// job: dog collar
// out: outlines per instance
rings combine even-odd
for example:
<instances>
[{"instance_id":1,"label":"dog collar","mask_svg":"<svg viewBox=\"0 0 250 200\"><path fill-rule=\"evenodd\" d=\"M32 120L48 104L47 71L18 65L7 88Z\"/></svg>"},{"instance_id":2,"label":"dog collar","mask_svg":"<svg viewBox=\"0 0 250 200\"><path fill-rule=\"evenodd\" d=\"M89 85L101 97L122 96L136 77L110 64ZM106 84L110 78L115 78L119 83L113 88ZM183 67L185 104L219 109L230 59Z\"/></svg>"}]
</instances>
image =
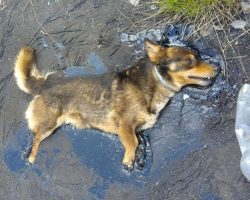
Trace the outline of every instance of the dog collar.
<instances>
[{"instance_id":1,"label":"dog collar","mask_svg":"<svg viewBox=\"0 0 250 200\"><path fill-rule=\"evenodd\" d=\"M167 88L174 91L178 91L178 89L173 85L166 81L164 78L159 72L156 66L154 67L155 69L156 75L160 82Z\"/></svg>"}]
</instances>

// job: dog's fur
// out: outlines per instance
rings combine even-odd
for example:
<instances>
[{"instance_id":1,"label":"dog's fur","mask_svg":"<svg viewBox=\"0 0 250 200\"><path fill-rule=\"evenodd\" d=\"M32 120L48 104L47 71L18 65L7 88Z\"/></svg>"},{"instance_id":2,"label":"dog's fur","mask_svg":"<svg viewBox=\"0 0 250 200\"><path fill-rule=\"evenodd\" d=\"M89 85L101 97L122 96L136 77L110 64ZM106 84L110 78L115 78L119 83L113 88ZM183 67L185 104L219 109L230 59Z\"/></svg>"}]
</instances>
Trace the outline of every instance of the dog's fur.
<instances>
[{"instance_id":1,"label":"dog's fur","mask_svg":"<svg viewBox=\"0 0 250 200\"><path fill-rule=\"evenodd\" d=\"M41 141L48 137L55 129L63 124L69 123L78 128L95 128L110 133L118 135L125 150L123 162L129 169L132 169L135 158L135 153L138 143L136 135L136 131L144 130L152 127L155 123L160 111L162 110L172 96L184 86L192 84L204 86L208 85L212 82L210 78L214 78L217 73L214 67L199 60L195 52L181 47L162 47L148 40L144 40L145 48L147 52L147 56L125 71L116 73L111 76L104 75L92 77L57 78L52 78L42 75L35 66L34 50L30 47L25 47L21 49L16 59L14 72L19 88L25 92L34 96L27 109L26 116L30 130L34 133L33 145L31 153L28 159L30 163L34 163L38 150Z\"/></svg>"}]
</instances>

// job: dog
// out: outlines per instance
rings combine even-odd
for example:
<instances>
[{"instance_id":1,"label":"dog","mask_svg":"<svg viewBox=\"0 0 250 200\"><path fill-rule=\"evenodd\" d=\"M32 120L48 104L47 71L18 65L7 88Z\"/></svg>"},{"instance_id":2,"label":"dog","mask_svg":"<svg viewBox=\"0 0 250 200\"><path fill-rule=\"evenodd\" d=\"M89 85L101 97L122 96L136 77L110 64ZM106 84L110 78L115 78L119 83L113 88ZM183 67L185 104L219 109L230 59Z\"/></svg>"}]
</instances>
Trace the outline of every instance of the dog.
<instances>
[{"instance_id":1,"label":"dog","mask_svg":"<svg viewBox=\"0 0 250 200\"><path fill-rule=\"evenodd\" d=\"M132 66L124 71L116 72L111 75L106 74L89 77L72 77L52 78L48 74L42 75L37 68L35 62L35 51L30 47L23 47L18 54L15 62L14 73L18 87L23 91L34 96L33 100L30 102L25 114L29 129L34 133L32 148L28 158L29 163L33 164L37 156L40 143L54 132L59 127L64 124L71 124L78 129L91 128L98 129L105 132L118 135L124 149L123 163L127 169L132 170L135 159L135 153L138 145L137 132L153 127L161 111L166 105L170 99L186 85L195 85L206 86L210 85L218 74L218 68L201 61L198 57L197 53L189 49L175 46L163 47L145 38L144 45L147 55Z\"/></svg>"}]
</instances>

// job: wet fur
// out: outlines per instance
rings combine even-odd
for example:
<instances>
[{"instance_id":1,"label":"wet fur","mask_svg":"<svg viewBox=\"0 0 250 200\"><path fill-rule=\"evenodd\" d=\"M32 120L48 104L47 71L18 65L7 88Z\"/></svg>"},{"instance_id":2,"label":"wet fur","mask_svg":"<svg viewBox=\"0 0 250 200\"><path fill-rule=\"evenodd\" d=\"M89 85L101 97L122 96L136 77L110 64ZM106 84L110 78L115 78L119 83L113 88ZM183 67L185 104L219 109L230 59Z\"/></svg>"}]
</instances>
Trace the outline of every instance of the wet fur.
<instances>
[{"instance_id":1,"label":"wet fur","mask_svg":"<svg viewBox=\"0 0 250 200\"><path fill-rule=\"evenodd\" d=\"M106 75L90 77L64 78L57 79L42 75L37 69L35 65L34 50L28 46L21 49L17 57L14 70L17 84L21 90L34 96L27 109L26 116L30 130L34 133L33 145L32 150L28 159L30 163L34 163L38 150L41 141L48 137L54 130L64 124L71 124L78 128L95 128L110 133L118 135L125 150L123 162L129 169L133 169L133 163L135 159L135 153L138 143L136 132L150 128L154 125L160 112L164 107L172 96L184 86L190 84L207 85L211 82L203 78L215 77L216 73L213 67L198 60L194 52L178 47L174 47L164 48L147 40L145 40L145 47L148 56L140 60L134 65L127 70L111 75ZM156 73L156 69L164 79L165 84L160 80Z\"/></svg>"}]
</instances>

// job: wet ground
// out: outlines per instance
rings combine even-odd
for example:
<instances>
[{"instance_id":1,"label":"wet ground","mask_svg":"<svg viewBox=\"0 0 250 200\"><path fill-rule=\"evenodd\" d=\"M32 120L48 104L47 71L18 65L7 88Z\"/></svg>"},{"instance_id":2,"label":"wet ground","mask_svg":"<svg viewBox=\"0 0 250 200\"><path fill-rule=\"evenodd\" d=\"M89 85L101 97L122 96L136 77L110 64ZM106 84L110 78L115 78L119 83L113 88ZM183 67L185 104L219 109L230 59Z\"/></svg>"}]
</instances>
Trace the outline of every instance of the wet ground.
<instances>
[{"instance_id":1,"label":"wet ground","mask_svg":"<svg viewBox=\"0 0 250 200\"><path fill-rule=\"evenodd\" d=\"M221 200L250 199L250 185L240 172L239 164L241 155L234 131L235 111L237 94L241 85L250 74L249 61L249 36L243 36L233 42L234 52L230 47L227 53L227 65L223 60L219 50L219 45L214 34L208 37L194 40L185 40L185 37L193 28L184 29L180 26L163 28L151 27L157 29L145 31L141 28L135 27L127 16L141 17L126 1L98 0L49 0L37 1L33 0L23 1L17 0L9 1L5 0L0 12L0 151L0 199L12 200L17 199L24 200L33 199L84 200L105 199L109 200L118 199L150 199ZM68 125L62 127L52 136L42 143L37 160L33 166L28 165L26 158L31 145L32 135L29 131L23 115L31 97L25 94L17 88L13 75L13 64L17 53L21 46L29 44L36 49L38 66L43 72L57 70L59 75L70 76L86 76L124 69L139 57L143 55L142 46L143 37L148 37L155 40L160 40L167 44L186 45L199 50L202 58L216 65L220 65L225 75L221 74L211 88L197 88L187 87L180 93L176 95L162 113L155 127L145 132L146 161L143 169L137 165L134 171L130 173L123 169L121 162L123 150L118 138L95 130L78 130ZM238 37L242 32L231 30L230 39ZM241 63L236 57L235 52L241 55Z\"/></svg>"}]
</instances>

